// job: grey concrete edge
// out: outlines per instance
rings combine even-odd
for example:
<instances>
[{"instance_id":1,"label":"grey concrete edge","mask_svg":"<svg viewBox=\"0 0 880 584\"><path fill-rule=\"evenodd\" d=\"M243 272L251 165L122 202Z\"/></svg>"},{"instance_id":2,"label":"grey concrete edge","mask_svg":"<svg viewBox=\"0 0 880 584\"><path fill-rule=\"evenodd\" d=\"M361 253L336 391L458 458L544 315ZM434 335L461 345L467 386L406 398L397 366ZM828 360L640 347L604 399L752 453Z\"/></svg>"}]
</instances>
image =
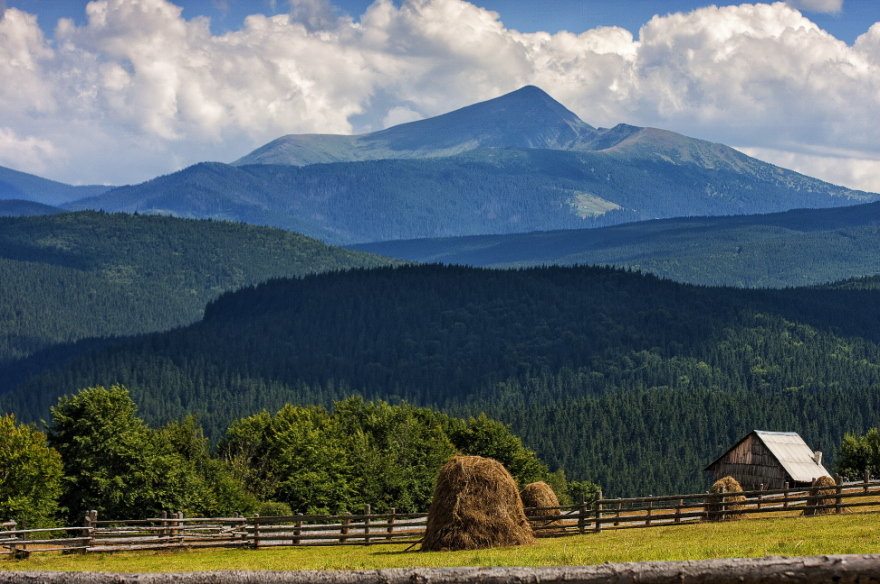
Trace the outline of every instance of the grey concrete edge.
<instances>
[{"instance_id":1,"label":"grey concrete edge","mask_svg":"<svg viewBox=\"0 0 880 584\"><path fill-rule=\"evenodd\" d=\"M122 574L94 572L3 571L0 566L0 584L257 584L556 584L630 583L713 582L723 584L729 582L835 582L880 583L880 555L831 555L827 556L792 557L770 556L763 558L605 564L600 565L528 568L520 567L414 568L356 571L230 571L154 574Z\"/></svg>"}]
</instances>

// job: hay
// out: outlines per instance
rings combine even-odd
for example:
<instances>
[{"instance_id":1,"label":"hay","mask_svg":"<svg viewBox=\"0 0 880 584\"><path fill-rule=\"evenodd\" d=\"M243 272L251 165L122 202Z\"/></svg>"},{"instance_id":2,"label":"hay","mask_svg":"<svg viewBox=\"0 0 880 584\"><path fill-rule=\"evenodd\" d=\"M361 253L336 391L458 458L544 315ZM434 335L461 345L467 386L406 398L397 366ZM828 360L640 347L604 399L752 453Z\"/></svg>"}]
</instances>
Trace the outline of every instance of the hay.
<instances>
[{"instance_id":1,"label":"hay","mask_svg":"<svg viewBox=\"0 0 880 584\"><path fill-rule=\"evenodd\" d=\"M817 515L832 514L836 512L835 507L827 507L836 505L836 482L829 476L821 476L813 480L810 490L810 497L807 502L807 505L803 512L803 516L812 516Z\"/></svg>"},{"instance_id":2,"label":"hay","mask_svg":"<svg viewBox=\"0 0 880 584\"><path fill-rule=\"evenodd\" d=\"M741 504L746 500L745 496L735 494L743 491L738 481L731 476L726 476L715 482L710 489L710 496L707 497L707 520L712 521L737 520L743 517L742 511L745 506Z\"/></svg>"},{"instance_id":3,"label":"hay","mask_svg":"<svg viewBox=\"0 0 880 584\"><path fill-rule=\"evenodd\" d=\"M526 515L534 528L542 527L559 524L553 518L560 516L559 502L557 497L551 486L544 481L527 484L520 494L525 510Z\"/></svg>"},{"instance_id":4,"label":"hay","mask_svg":"<svg viewBox=\"0 0 880 584\"><path fill-rule=\"evenodd\" d=\"M530 544L535 541L531 527L525 515L523 506L515 481L501 463L491 459L474 456L455 456L440 471L429 511L425 535L421 547L422 551L463 550Z\"/></svg>"}]
</instances>

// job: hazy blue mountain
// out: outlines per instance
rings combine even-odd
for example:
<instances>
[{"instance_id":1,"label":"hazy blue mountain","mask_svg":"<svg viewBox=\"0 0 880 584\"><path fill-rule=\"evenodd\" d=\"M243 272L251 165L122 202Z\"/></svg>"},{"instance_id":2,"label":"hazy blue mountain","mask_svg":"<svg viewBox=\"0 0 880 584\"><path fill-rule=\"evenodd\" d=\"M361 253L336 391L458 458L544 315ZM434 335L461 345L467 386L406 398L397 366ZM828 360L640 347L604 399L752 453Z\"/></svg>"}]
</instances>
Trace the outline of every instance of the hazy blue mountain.
<instances>
[{"instance_id":1,"label":"hazy blue mountain","mask_svg":"<svg viewBox=\"0 0 880 584\"><path fill-rule=\"evenodd\" d=\"M683 216L765 213L803 207L832 207L879 200L880 195L846 189L767 164L722 145L696 140L661 130L620 125L610 129L594 129L536 87L528 87L496 99L433 118L358 137L318 136L287 138L233 164L204 163L137 185L117 188L99 196L75 202L68 208L164 214L186 217L227 219L290 229L337 244L397 239L507 233L603 226L638 220ZM285 164L243 164L260 160Z\"/></svg>"},{"instance_id":2,"label":"hazy blue mountain","mask_svg":"<svg viewBox=\"0 0 880 584\"><path fill-rule=\"evenodd\" d=\"M58 206L78 199L95 196L107 191L113 187L96 185L88 186L74 186L54 181L5 167L0 166L0 200L7 200L11 199L31 201L53 206Z\"/></svg>"},{"instance_id":3,"label":"hazy blue mountain","mask_svg":"<svg viewBox=\"0 0 880 584\"><path fill-rule=\"evenodd\" d=\"M62 208L31 201L16 199L9 199L7 200L0 200L0 216L7 217L27 216L46 215L65 212Z\"/></svg>"},{"instance_id":4,"label":"hazy blue mountain","mask_svg":"<svg viewBox=\"0 0 880 584\"><path fill-rule=\"evenodd\" d=\"M680 218L640 222L595 229L565 230L514 234L389 241L354 245L350 248L415 262L437 262L487 267L517 267L547 265L599 264L631 268L687 283L752 287L780 287L809 285L880 273L880 202L832 209L804 209L764 215Z\"/></svg>"},{"instance_id":5,"label":"hazy blue mountain","mask_svg":"<svg viewBox=\"0 0 880 584\"><path fill-rule=\"evenodd\" d=\"M264 164L283 164L302 165L331 162L344 162L396 158L426 158L447 156L482 148L515 148L570 149L587 144L596 137L598 132L539 88L527 86L509 94L428 119L403 124L365 135L287 135L270 142L236 161L235 165Z\"/></svg>"}]
</instances>

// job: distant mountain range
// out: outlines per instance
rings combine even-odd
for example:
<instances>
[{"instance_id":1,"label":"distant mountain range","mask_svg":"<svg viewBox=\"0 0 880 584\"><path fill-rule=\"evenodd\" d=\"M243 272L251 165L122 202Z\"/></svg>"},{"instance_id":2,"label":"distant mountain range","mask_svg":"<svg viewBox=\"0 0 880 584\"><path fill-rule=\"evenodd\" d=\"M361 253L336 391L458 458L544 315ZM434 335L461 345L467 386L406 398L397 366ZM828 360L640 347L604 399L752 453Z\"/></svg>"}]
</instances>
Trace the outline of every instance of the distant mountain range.
<instances>
[{"instance_id":1,"label":"distant mountain range","mask_svg":"<svg viewBox=\"0 0 880 584\"><path fill-rule=\"evenodd\" d=\"M74 186L54 181L8 168L0 166L0 200L18 200L34 202L52 206L59 206L79 199L96 196L110 190L111 186ZM0 207L0 211L11 209L8 207Z\"/></svg>"},{"instance_id":2,"label":"distant mountain range","mask_svg":"<svg viewBox=\"0 0 880 584\"><path fill-rule=\"evenodd\" d=\"M601 228L448 238L387 241L355 245L350 248L416 262L436 262L487 267L518 267L548 265L610 265L635 269L686 283L748 287L780 287L809 285L880 273L880 202L839 208L796 210L764 215L683 218L648 221Z\"/></svg>"},{"instance_id":3,"label":"distant mountain range","mask_svg":"<svg viewBox=\"0 0 880 584\"><path fill-rule=\"evenodd\" d=\"M16 199L0 199L0 217L8 217L29 216L46 215L65 212L62 208L26 200Z\"/></svg>"},{"instance_id":4,"label":"distant mountain range","mask_svg":"<svg viewBox=\"0 0 880 584\"><path fill-rule=\"evenodd\" d=\"M333 243L356 243L397 239L512 233L604 226L639 220L683 216L753 214L808 207L836 207L880 200L880 195L839 187L753 159L731 148L661 130L621 124L609 129L593 128L537 87L526 87L509 94L436 117L360 136L305 135L281 137L231 164L204 163L137 185L121 187L66 205L68 209L97 209L231 220L286 228Z\"/></svg>"}]
</instances>

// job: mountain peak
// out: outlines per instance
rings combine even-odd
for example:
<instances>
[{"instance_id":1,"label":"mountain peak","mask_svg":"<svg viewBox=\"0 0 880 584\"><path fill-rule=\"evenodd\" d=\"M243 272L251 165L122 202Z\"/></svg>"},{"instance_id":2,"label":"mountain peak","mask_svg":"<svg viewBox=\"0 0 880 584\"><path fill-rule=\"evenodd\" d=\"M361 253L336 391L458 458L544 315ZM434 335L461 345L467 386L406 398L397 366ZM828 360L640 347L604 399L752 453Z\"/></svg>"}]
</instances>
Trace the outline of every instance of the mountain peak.
<instances>
[{"instance_id":1,"label":"mountain peak","mask_svg":"<svg viewBox=\"0 0 880 584\"><path fill-rule=\"evenodd\" d=\"M421 150L426 147L445 150L455 148L459 151L490 147L517 148L565 149L592 136L595 130L537 86L528 85L514 91L492 99L471 105L435 117L395 126L368 136L388 141L394 150Z\"/></svg>"},{"instance_id":2,"label":"mountain peak","mask_svg":"<svg viewBox=\"0 0 880 584\"><path fill-rule=\"evenodd\" d=\"M274 164L307 165L317 163L385 159L428 158L453 155L481 148L571 149L588 142L595 137L597 131L540 88L528 85L512 92L434 117L398 125L376 132L359 136L323 135L288 135L269 143L235 162L236 165L253 164Z\"/></svg>"}]
</instances>

